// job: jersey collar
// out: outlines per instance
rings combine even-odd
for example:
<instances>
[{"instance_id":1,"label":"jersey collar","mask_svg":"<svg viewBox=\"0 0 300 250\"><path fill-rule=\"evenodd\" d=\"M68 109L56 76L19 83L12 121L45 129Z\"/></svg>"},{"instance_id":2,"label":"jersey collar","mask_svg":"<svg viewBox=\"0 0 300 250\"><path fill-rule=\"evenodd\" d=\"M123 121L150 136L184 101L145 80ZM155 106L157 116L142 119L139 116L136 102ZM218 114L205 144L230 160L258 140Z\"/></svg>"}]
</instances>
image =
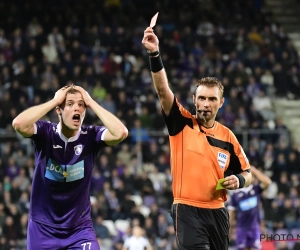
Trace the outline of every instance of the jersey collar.
<instances>
[{"instance_id":1,"label":"jersey collar","mask_svg":"<svg viewBox=\"0 0 300 250\"><path fill-rule=\"evenodd\" d=\"M75 141L79 138L81 131L81 126L79 129L76 135L72 137L68 138L62 133L61 123L59 122L57 125L57 131L61 139L66 142L71 142Z\"/></svg>"}]
</instances>

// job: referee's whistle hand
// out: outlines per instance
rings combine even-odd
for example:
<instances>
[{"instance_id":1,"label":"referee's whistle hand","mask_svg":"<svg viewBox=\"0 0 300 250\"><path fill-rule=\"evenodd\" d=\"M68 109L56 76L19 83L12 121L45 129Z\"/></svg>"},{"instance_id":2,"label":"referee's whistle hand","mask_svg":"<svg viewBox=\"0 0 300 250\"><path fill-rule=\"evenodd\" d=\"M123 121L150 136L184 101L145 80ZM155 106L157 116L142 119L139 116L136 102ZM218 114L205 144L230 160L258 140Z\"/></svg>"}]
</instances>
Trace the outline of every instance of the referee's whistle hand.
<instances>
[{"instance_id":1,"label":"referee's whistle hand","mask_svg":"<svg viewBox=\"0 0 300 250\"><path fill-rule=\"evenodd\" d=\"M225 189L234 190L238 189L239 185L239 179L234 175L233 175L226 177L225 180L222 185Z\"/></svg>"}]
</instances>

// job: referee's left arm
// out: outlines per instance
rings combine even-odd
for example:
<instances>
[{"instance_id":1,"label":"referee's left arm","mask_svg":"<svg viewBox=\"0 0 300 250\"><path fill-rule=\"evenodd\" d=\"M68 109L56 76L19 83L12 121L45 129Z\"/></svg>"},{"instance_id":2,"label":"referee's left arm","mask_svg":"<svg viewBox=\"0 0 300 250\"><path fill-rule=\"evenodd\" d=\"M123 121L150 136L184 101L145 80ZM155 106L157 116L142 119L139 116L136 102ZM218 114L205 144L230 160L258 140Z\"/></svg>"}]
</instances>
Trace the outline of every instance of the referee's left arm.
<instances>
[{"instance_id":1,"label":"referee's left arm","mask_svg":"<svg viewBox=\"0 0 300 250\"><path fill-rule=\"evenodd\" d=\"M252 180L252 173L250 172L250 168L249 170L244 171L239 174L242 175L244 177L245 181L245 183L243 187L247 187L251 184Z\"/></svg>"},{"instance_id":2,"label":"referee's left arm","mask_svg":"<svg viewBox=\"0 0 300 250\"><path fill-rule=\"evenodd\" d=\"M249 161L242 147L239 143L237 139L234 134L230 130L231 139L231 143L233 147L231 154L230 161L228 168L228 170L232 171L232 175L225 177L225 182L221 185L225 188L231 190L247 187L251 184L252 180L252 174L251 174Z\"/></svg>"}]
</instances>

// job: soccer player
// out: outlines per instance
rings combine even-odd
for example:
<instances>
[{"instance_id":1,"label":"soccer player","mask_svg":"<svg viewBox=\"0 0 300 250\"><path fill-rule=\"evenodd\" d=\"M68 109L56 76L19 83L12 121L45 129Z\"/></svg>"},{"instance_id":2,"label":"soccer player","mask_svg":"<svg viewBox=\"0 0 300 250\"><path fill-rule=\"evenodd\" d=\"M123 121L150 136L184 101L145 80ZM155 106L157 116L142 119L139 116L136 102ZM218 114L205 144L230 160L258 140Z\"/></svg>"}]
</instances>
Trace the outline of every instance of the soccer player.
<instances>
[{"instance_id":1,"label":"soccer player","mask_svg":"<svg viewBox=\"0 0 300 250\"><path fill-rule=\"evenodd\" d=\"M31 193L28 229L28 250L45 249L61 249L100 250L93 227L90 214L91 207L89 191L92 171L94 164L94 160L102 147L115 145L127 137L128 131L118 118L97 104L83 88L73 85L63 87L56 92L53 99L43 104L29 108L17 116L12 123L15 130L25 137L30 138L34 141L36 161ZM82 126L87 107L92 109L105 126ZM54 108L60 121L56 124L48 121L40 120L45 115Z\"/></svg>"},{"instance_id":2,"label":"soccer player","mask_svg":"<svg viewBox=\"0 0 300 250\"><path fill-rule=\"evenodd\" d=\"M237 250L245 250L261 249L260 240L260 223L259 206L260 202L261 194L272 182L270 178L260 171L253 166L251 166L251 172L253 176L253 183L247 187L239 190L233 191L229 203L228 208L230 216L230 223L231 229L236 217L236 244Z\"/></svg>"},{"instance_id":3,"label":"soccer player","mask_svg":"<svg viewBox=\"0 0 300 250\"><path fill-rule=\"evenodd\" d=\"M171 153L172 186L174 199L171 211L177 238L178 249L182 250L187 249L224 250L228 249L229 241L228 235L229 231L229 214L224 205L227 196L226 189L234 190L248 186L251 182L250 166L242 148L233 133L226 127L215 120L218 110L224 104L223 92L224 88L220 81L213 77L206 77L199 80L193 96L193 101L196 111L195 115L191 113L180 104L169 87L167 77L159 50L159 41L152 28L148 27L144 32L144 36L142 42L149 54L150 68L155 88L162 106L163 116L168 129ZM216 190L217 185L219 180L224 178L224 173L227 169L229 173L222 185L224 189Z\"/></svg>"}]
</instances>

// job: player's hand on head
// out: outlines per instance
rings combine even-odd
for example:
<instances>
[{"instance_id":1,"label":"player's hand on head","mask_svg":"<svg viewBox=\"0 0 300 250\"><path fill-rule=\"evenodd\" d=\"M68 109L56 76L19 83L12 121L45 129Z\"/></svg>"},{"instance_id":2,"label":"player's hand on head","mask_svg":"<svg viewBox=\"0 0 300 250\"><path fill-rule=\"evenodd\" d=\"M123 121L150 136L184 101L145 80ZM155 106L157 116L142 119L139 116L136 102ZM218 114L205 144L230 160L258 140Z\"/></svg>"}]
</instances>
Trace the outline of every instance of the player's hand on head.
<instances>
[{"instance_id":1,"label":"player's hand on head","mask_svg":"<svg viewBox=\"0 0 300 250\"><path fill-rule=\"evenodd\" d=\"M56 91L55 95L53 99L57 101L57 105L59 105L63 103L66 97L67 92L68 92L71 87L72 86L65 86Z\"/></svg>"},{"instance_id":2,"label":"player's hand on head","mask_svg":"<svg viewBox=\"0 0 300 250\"><path fill-rule=\"evenodd\" d=\"M154 33L153 29L150 27L148 27L144 32L144 36L142 42L142 43L146 49L150 51L150 52L154 52L159 50L159 41L157 37Z\"/></svg>"},{"instance_id":3,"label":"player's hand on head","mask_svg":"<svg viewBox=\"0 0 300 250\"><path fill-rule=\"evenodd\" d=\"M92 98L86 90L79 86L74 86L76 85L72 86L81 93L83 100L88 108L90 105L89 106L91 99L92 101Z\"/></svg>"}]
</instances>

